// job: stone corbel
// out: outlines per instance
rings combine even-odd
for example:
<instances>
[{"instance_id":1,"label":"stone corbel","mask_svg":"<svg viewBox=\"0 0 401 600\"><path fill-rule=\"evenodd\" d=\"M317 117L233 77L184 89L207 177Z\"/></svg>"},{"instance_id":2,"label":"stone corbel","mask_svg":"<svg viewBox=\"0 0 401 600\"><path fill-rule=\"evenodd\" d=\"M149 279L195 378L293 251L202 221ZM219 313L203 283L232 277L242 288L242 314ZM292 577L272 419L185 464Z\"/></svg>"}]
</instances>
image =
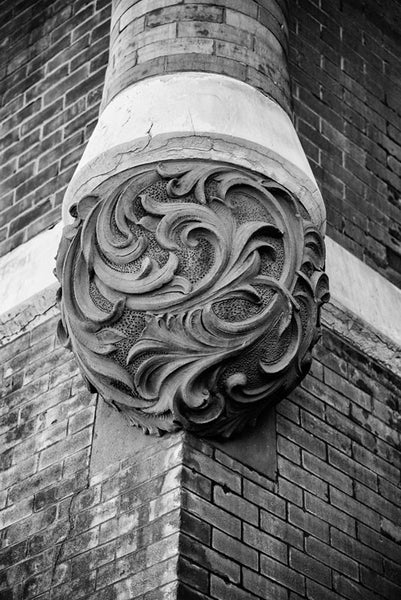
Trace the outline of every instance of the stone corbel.
<instances>
[{"instance_id":1,"label":"stone corbel","mask_svg":"<svg viewBox=\"0 0 401 600\"><path fill-rule=\"evenodd\" d=\"M319 337L320 307L328 298L328 282L324 270L324 205L289 117L276 103L244 83L219 75L188 73L152 78L128 87L106 107L65 197L65 227L57 259L57 272L61 285L59 338L73 351L88 385L146 432L159 433L183 428L203 436L229 437L257 419L263 409L285 397L309 371L312 348Z\"/></svg>"}]
</instances>

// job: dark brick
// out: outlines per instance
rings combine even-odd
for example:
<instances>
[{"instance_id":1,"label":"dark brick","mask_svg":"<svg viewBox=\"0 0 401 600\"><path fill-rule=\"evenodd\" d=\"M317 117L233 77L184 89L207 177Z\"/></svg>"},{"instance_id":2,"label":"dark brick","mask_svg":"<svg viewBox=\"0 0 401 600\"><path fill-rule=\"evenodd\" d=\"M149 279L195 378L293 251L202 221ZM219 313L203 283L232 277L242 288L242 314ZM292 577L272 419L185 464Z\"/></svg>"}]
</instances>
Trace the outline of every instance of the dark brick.
<instances>
[{"instance_id":1,"label":"dark brick","mask_svg":"<svg viewBox=\"0 0 401 600\"><path fill-rule=\"evenodd\" d=\"M221 507L246 521L253 524L258 524L259 520L259 512L257 507L246 500L230 492L231 491L220 486L215 486L213 499L216 504Z\"/></svg>"},{"instance_id":2,"label":"dark brick","mask_svg":"<svg viewBox=\"0 0 401 600\"><path fill-rule=\"evenodd\" d=\"M207 500L210 500L212 496L212 482L208 479L195 471L184 467L182 471L182 485L189 490L192 491Z\"/></svg>"},{"instance_id":3,"label":"dark brick","mask_svg":"<svg viewBox=\"0 0 401 600\"><path fill-rule=\"evenodd\" d=\"M317 516L322 520L327 522L332 525L351 535L355 535L356 528L355 527L355 519L345 514L335 507L306 492L305 497L305 507L307 511Z\"/></svg>"},{"instance_id":4,"label":"dark brick","mask_svg":"<svg viewBox=\"0 0 401 600\"><path fill-rule=\"evenodd\" d=\"M241 492L241 479L240 475L231 471L211 458L193 449L188 447L184 459L186 467L206 477L214 482L219 483L227 487L234 492L239 493Z\"/></svg>"},{"instance_id":5,"label":"dark brick","mask_svg":"<svg viewBox=\"0 0 401 600\"><path fill-rule=\"evenodd\" d=\"M182 583L178 583L176 589L171 592L176 595L177 600L209 600L209 596L205 596L203 593L198 592L193 589ZM156 595L155 600L158 600L160 596ZM144 597L147 599L147 595Z\"/></svg>"},{"instance_id":6,"label":"dark brick","mask_svg":"<svg viewBox=\"0 0 401 600\"><path fill-rule=\"evenodd\" d=\"M244 524L243 533L243 541L249 546L271 557L272 557L281 562L286 563L288 555L288 549L286 544L282 541L264 532L259 529L247 524Z\"/></svg>"},{"instance_id":7,"label":"dark brick","mask_svg":"<svg viewBox=\"0 0 401 600\"><path fill-rule=\"evenodd\" d=\"M340 572L346 576L357 581L359 578L359 571L357 562L344 555L326 544L310 536L306 541L306 552L331 568Z\"/></svg>"},{"instance_id":8,"label":"dark brick","mask_svg":"<svg viewBox=\"0 0 401 600\"><path fill-rule=\"evenodd\" d=\"M279 472L281 476L301 487L326 500L328 496L328 486L325 481L307 472L300 467L280 457L278 459Z\"/></svg>"},{"instance_id":9,"label":"dark brick","mask_svg":"<svg viewBox=\"0 0 401 600\"><path fill-rule=\"evenodd\" d=\"M257 550L251 548L220 531L216 529L213 531L212 544L213 548L237 562L241 565L244 565L256 571L258 570L258 565L259 563Z\"/></svg>"},{"instance_id":10,"label":"dark brick","mask_svg":"<svg viewBox=\"0 0 401 600\"><path fill-rule=\"evenodd\" d=\"M369 568L377 572L382 573L383 569L382 564L382 558L380 554L364 545L355 539L332 527L331 532L331 544L346 556L352 558L359 563L363 564Z\"/></svg>"},{"instance_id":11,"label":"dark brick","mask_svg":"<svg viewBox=\"0 0 401 600\"><path fill-rule=\"evenodd\" d=\"M309 578L322 584L330 588L331 586L331 576L329 568L318 561L295 549L290 549L290 566L297 571L305 575Z\"/></svg>"},{"instance_id":12,"label":"dark brick","mask_svg":"<svg viewBox=\"0 0 401 600\"><path fill-rule=\"evenodd\" d=\"M289 506L289 521L298 528L326 542L329 540L329 527L327 523L315 516L295 506Z\"/></svg>"},{"instance_id":13,"label":"dark brick","mask_svg":"<svg viewBox=\"0 0 401 600\"><path fill-rule=\"evenodd\" d=\"M364 567L361 567L361 580L364 585L378 594L389 600L398 600L401 592L401 586L399 581L395 584L374 572L369 570Z\"/></svg>"},{"instance_id":14,"label":"dark brick","mask_svg":"<svg viewBox=\"0 0 401 600\"><path fill-rule=\"evenodd\" d=\"M360 584L353 581L345 577L338 573L333 573L333 582L335 591L339 593L341 598L345 598L349 600L377 600L377 595L371 592L365 587Z\"/></svg>"},{"instance_id":15,"label":"dark brick","mask_svg":"<svg viewBox=\"0 0 401 600\"><path fill-rule=\"evenodd\" d=\"M319 584L315 581L311 580L307 580L306 585L307 583L307 597L313 600L320 600L323 598L326 600L343 600L342 597Z\"/></svg>"},{"instance_id":16,"label":"dark brick","mask_svg":"<svg viewBox=\"0 0 401 600\"><path fill-rule=\"evenodd\" d=\"M207 571L212 572L218 575L228 578L231 583L239 583L240 579L240 566L237 564L211 549L200 544L194 545L191 540L192 539L182 535L180 539L180 549L183 555L193 562L197 563L207 569Z\"/></svg>"},{"instance_id":17,"label":"dark brick","mask_svg":"<svg viewBox=\"0 0 401 600\"><path fill-rule=\"evenodd\" d=\"M279 477L278 480L278 492L281 497L287 499L293 504L302 507L303 505L303 492L301 488L295 485L283 478Z\"/></svg>"},{"instance_id":18,"label":"dark brick","mask_svg":"<svg viewBox=\"0 0 401 600\"><path fill-rule=\"evenodd\" d=\"M367 524L376 529L379 529L380 523L380 519L379 514L350 497L336 489L332 488L330 496L332 504L344 512L356 518L360 521Z\"/></svg>"},{"instance_id":19,"label":"dark brick","mask_svg":"<svg viewBox=\"0 0 401 600\"><path fill-rule=\"evenodd\" d=\"M281 415L277 415L277 431L290 440L320 458L325 459L326 455L326 447L323 441L319 439L312 434L300 427L292 425L288 420L281 417Z\"/></svg>"},{"instance_id":20,"label":"dark brick","mask_svg":"<svg viewBox=\"0 0 401 600\"><path fill-rule=\"evenodd\" d=\"M303 548L303 538L304 536L302 530L295 527L289 523L269 514L262 510L261 513L261 524L260 522L261 529L269 534L277 537L291 546L298 548Z\"/></svg>"},{"instance_id":21,"label":"dark brick","mask_svg":"<svg viewBox=\"0 0 401 600\"><path fill-rule=\"evenodd\" d=\"M50 199L32 208L28 211L22 215L13 220L10 224L9 232L13 234L22 229L29 223L34 220L45 214L50 209L51 205ZM49 170L51 171L49 173L51 177L53 173L57 173L57 168Z\"/></svg>"},{"instance_id":22,"label":"dark brick","mask_svg":"<svg viewBox=\"0 0 401 600\"><path fill-rule=\"evenodd\" d=\"M228 598L232 600L256 600L256 596L254 596L247 591L243 590L216 576L212 574L211 579L211 591L213 598L217 598L219 600L224 600ZM182 599L187 600L187 595Z\"/></svg>"},{"instance_id":23,"label":"dark brick","mask_svg":"<svg viewBox=\"0 0 401 600\"><path fill-rule=\"evenodd\" d=\"M276 600L287 600L288 596L288 592L287 589L256 573L247 569L244 569L243 574L243 586L259 597L266 598L273 598Z\"/></svg>"},{"instance_id":24,"label":"dark brick","mask_svg":"<svg viewBox=\"0 0 401 600\"><path fill-rule=\"evenodd\" d=\"M244 484L244 497L259 507L263 507L266 511L271 512L280 517L285 518L286 510L285 502L276 495L272 493L260 486L244 478L243 486Z\"/></svg>"},{"instance_id":25,"label":"dark brick","mask_svg":"<svg viewBox=\"0 0 401 600\"><path fill-rule=\"evenodd\" d=\"M289 589L299 593L299 594L303 594L305 589L305 579L303 575L301 575L292 569L280 563L275 561L268 557L262 555L261 560L261 571L263 575Z\"/></svg>"},{"instance_id":26,"label":"dark brick","mask_svg":"<svg viewBox=\"0 0 401 600\"><path fill-rule=\"evenodd\" d=\"M65 89L69 89L66 95L66 103L68 104L76 102L78 100L92 89L104 81L104 77L105 67L89 77L85 76L81 76L74 78L77 83L75 87L72 84ZM80 70L75 73L79 73L81 69Z\"/></svg>"},{"instance_id":27,"label":"dark brick","mask_svg":"<svg viewBox=\"0 0 401 600\"><path fill-rule=\"evenodd\" d=\"M400 563L401 561L401 550L400 546L388 537L377 532L361 523L358 526L358 538L360 541L376 551L380 551L381 554L391 559Z\"/></svg>"},{"instance_id":28,"label":"dark brick","mask_svg":"<svg viewBox=\"0 0 401 600\"><path fill-rule=\"evenodd\" d=\"M339 470L333 468L325 462L310 454L303 450L302 457L303 466L309 471L313 473L325 481L351 495L353 491L353 483L350 477Z\"/></svg>"},{"instance_id":29,"label":"dark brick","mask_svg":"<svg viewBox=\"0 0 401 600\"><path fill-rule=\"evenodd\" d=\"M357 463L340 452L338 452L333 448L329 448L329 463L339 469L353 478L351 479L360 481L376 491L377 488L377 475L369 469L362 466Z\"/></svg>"},{"instance_id":30,"label":"dark brick","mask_svg":"<svg viewBox=\"0 0 401 600\"><path fill-rule=\"evenodd\" d=\"M177 573L179 580L202 592L208 592L209 584L209 572L202 567L198 566L182 557L180 557L178 562Z\"/></svg>"},{"instance_id":31,"label":"dark brick","mask_svg":"<svg viewBox=\"0 0 401 600\"><path fill-rule=\"evenodd\" d=\"M365 444L365 448L359 444L353 444L353 455L356 461L367 467L369 467L377 473L394 484L398 484L399 480L399 471L392 463L389 459L385 460L378 456L373 452L370 451L370 446L366 449L367 444ZM375 445L377 447L377 441Z\"/></svg>"},{"instance_id":32,"label":"dark brick","mask_svg":"<svg viewBox=\"0 0 401 600\"><path fill-rule=\"evenodd\" d=\"M344 419L342 415L338 411L334 410L330 407L327 407L327 421L333 428L337 428L341 433L349 437L352 441L357 442L355 448L360 445L366 448L373 449L376 444L374 436L372 434L349 419Z\"/></svg>"},{"instance_id":33,"label":"dark brick","mask_svg":"<svg viewBox=\"0 0 401 600\"><path fill-rule=\"evenodd\" d=\"M182 511L182 517L181 527L183 532L188 534L197 539L205 545L209 545L211 542L211 526L193 515L185 511Z\"/></svg>"},{"instance_id":34,"label":"dark brick","mask_svg":"<svg viewBox=\"0 0 401 600\"><path fill-rule=\"evenodd\" d=\"M204 521L221 529L234 537L239 538L241 534L241 521L220 508L212 504L189 492L185 491L183 498L183 507L187 509L188 511Z\"/></svg>"}]
</instances>

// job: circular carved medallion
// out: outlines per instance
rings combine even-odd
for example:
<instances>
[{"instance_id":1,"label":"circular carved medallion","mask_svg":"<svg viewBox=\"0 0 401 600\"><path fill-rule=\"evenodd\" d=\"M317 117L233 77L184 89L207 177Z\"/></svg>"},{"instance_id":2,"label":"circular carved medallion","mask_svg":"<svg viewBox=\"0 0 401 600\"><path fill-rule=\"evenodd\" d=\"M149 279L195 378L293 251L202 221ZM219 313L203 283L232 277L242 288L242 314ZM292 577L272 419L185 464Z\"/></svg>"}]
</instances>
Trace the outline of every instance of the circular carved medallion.
<instances>
[{"instance_id":1,"label":"circular carved medallion","mask_svg":"<svg viewBox=\"0 0 401 600\"><path fill-rule=\"evenodd\" d=\"M328 299L328 281L324 271L324 244L320 234L297 199L277 183L247 170L220 163L195 160L183 162L172 161L126 171L109 179L71 209L76 222L65 228L57 257L57 272L61 285L59 339L72 350L91 389L125 413L132 422L147 432L156 433L184 428L203 436L229 437L256 419L264 408L286 396L305 377L310 365L310 352L319 336L319 313L321 304Z\"/></svg>"}]
</instances>

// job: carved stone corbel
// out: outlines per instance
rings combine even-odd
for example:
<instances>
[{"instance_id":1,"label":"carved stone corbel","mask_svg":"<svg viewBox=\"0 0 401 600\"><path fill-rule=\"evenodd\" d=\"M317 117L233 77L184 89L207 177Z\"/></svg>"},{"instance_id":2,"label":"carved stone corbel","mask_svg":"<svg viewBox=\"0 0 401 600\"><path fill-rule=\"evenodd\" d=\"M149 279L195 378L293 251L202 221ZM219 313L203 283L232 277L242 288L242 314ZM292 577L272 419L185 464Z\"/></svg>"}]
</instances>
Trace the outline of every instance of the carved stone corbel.
<instances>
[{"instance_id":1,"label":"carved stone corbel","mask_svg":"<svg viewBox=\"0 0 401 600\"><path fill-rule=\"evenodd\" d=\"M72 350L90 387L146 432L157 433L184 428L203 436L229 437L256 420L263 409L287 395L301 380L309 369L312 349L319 336L320 305L328 299L328 282L324 270L324 245L321 232L297 194L266 175L224 161L189 159L144 164L112 173L69 209L73 221L65 227L57 259L57 274L61 284L59 339Z\"/></svg>"},{"instance_id":2,"label":"carved stone corbel","mask_svg":"<svg viewBox=\"0 0 401 600\"><path fill-rule=\"evenodd\" d=\"M180 37L182 10L167 12L177 21L157 29L149 26L155 8L149 2L112 0L109 65L106 73L100 117L65 195L63 206L64 231L57 259L57 273L61 284L59 337L73 352L89 386L146 432L157 433L184 428L203 436L229 437L257 419L263 409L284 397L300 382L309 369L312 348L319 336L319 309L328 296L328 283L324 270L325 207L291 119L289 75L287 65L287 2L273 0L264 12L261 2L254 2L248 17L238 7L230 5L231 23L206 23L200 40L197 28ZM239 30L238 48L227 61L218 54L221 32L231 34L236 25ZM225 14L227 2L214 2ZM163 29L163 44L156 39ZM252 35L243 35L248 25Z\"/></svg>"}]
</instances>

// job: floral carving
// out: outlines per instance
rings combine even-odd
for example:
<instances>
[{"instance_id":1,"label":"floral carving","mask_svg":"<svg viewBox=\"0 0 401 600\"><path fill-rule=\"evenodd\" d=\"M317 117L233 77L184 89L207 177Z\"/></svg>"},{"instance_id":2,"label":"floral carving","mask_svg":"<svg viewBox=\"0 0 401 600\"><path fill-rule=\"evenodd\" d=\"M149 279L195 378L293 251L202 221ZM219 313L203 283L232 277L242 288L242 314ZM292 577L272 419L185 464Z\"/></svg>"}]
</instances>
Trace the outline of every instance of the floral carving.
<instances>
[{"instance_id":1,"label":"floral carving","mask_svg":"<svg viewBox=\"0 0 401 600\"><path fill-rule=\"evenodd\" d=\"M328 282L324 271L324 246L322 238L298 200L280 185L255 173L225 164L200 161L172 161L126 172L110 179L72 208L74 223L64 229L57 259L57 274L61 284L59 338L73 352L90 387L122 411L146 432L158 433L183 427L204 436L228 437L255 420L264 408L282 398L297 385L309 370L311 349L319 337L319 313L321 304L328 299Z\"/></svg>"}]
</instances>

